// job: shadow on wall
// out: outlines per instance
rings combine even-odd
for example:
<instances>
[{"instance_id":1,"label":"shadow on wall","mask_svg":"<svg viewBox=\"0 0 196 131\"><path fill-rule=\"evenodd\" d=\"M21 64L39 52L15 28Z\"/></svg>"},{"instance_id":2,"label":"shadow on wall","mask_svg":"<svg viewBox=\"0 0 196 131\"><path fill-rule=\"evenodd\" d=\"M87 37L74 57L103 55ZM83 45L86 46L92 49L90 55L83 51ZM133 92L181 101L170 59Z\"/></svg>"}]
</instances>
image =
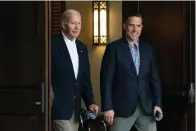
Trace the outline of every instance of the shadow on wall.
<instances>
[{"instance_id":1,"label":"shadow on wall","mask_svg":"<svg viewBox=\"0 0 196 131\"><path fill-rule=\"evenodd\" d=\"M100 89L100 73L102 58L105 51L105 47L107 46L93 46L91 51L89 51L90 66L91 70L91 80L93 88L94 96L95 101L98 106L101 107ZM85 107L85 105L83 101L82 103L82 107Z\"/></svg>"}]
</instances>

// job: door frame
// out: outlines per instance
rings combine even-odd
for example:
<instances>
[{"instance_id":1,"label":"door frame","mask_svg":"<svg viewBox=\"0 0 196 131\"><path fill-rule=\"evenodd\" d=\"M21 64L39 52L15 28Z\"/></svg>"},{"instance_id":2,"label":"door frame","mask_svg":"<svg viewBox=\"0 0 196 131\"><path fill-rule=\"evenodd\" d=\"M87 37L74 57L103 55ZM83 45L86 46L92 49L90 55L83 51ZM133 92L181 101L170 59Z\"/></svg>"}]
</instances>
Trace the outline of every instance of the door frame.
<instances>
[{"instance_id":1,"label":"door frame","mask_svg":"<svg viewBox=\"0 0 196 131\"><path fill-rule=\"evenodd\" d=\"M50 97L50 93L51 77L51 69L50 71L51 65L51 52L50 48L51 49L50 45L51 41L50 42L51 34L51 1L45 1L45 106L44 104L45 108L45 131L51 131L51 109L50 102L51 104Z\"/></svg>"}]
</instances>

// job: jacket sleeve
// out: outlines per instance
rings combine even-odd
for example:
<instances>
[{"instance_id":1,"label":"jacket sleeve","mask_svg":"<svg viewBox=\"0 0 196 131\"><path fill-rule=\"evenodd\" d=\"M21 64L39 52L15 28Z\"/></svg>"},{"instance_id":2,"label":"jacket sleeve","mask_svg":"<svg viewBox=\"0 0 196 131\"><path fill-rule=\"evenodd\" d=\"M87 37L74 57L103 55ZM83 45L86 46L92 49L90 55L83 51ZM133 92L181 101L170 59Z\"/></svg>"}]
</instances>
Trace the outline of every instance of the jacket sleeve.
<instances>
[{"instance_id":1,"label":"jacket sleeve","mask_svg":"<svg viewBox=\"0 0 196 131\"><path fill-rule=\"evenodd\" d=\"M113 77L115 70L115 52L113 47L112 49L112 44L108 44L106 47L106 49L102 59L102 62L100 76L100 87L101 99L102 111L104 111L113 110L112 97L112 89L113 81Z\"/></svg>"},{"instance_id":2,"label":"jacket sleeve","mask_svg":"<svg viewBox=\"0 0 196 131\"><path fill-rule=\"evenodd\" d=\"M84 71L85 69L84 75L84 79L83 90L82 97L87 108L88 110L88 106L95 103L94 101L93 90L91 81L90 70L90 65L89 60L87 47L85 45L85 52L84 50L85 56L85 67Z\"/></svg>"}]
</instances>

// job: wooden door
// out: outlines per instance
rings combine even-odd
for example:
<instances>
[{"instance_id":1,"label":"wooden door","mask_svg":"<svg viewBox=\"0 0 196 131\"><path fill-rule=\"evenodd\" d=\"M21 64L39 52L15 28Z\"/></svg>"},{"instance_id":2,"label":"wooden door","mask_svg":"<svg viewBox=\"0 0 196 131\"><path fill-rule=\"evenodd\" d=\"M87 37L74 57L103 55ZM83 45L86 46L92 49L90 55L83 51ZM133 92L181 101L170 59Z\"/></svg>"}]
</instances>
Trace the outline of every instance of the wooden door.
<instances>
[{"instance_id":1,"label":"wooden door","mask_svg":"<svg viewBox=\"0 0 196 131\"><path fill-rule=\"evenodd\" d=\"M0 25L0 58L1 62L0 67L0 104L1 102L0 111L0 131L48 131L48 79L48 71L49 73L47 62L48 64L48 39L47 27L48 11L48 6L47 2L29 1L22 1L18 2L10 1L0 2L0 18L1 16Z\"/></svg>"},{"instance_id":2,"label":"wooden door","mask_svg":"<svg viewBox=\"0 0 196 131\"><path fill-rule=\"evenodd\" d=\"M144 25L142 34L140 39L151 43L155 49L156 57L161 80L162 84L163 96L163 107L164 117L162 121L158 123L158 131L194 131L194 103L189 103L189 91L191 83L194 83L195 80L194 75L194 54L195 50L194 46L195 42L194 37L195 28L193 23L195 18L194 9L195 2L185 1L136 1L138 2L129 1L123 2L122 11L124 21L130 13L137 12L141 13L143 16L143 23Z\"/></svg>"}]
</instances>

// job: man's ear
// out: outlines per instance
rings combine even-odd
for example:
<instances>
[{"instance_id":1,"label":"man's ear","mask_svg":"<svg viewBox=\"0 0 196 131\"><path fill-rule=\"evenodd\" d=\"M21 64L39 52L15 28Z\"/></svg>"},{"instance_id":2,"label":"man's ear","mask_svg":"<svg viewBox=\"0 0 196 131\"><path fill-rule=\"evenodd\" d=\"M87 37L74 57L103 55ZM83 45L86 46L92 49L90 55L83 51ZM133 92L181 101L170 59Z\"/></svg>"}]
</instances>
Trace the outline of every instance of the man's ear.
<instances>
[{"instance_id":1,"label":"man's ear","mask_svg":"<svg viewBox=\"0 0 196 131\"><path fill-rule=\"evenodd\" d=\"M123 23L123 28L125 31L126 27L126 23Z\"/></svg>"},{"instance_id":2,"label":"man's ear","mask_svg":"<svg viewBox=\"0 0 196 131\"><path fill-rule=\"evenodd\" d=\"M62 28L65 30L65 24L61 23Z\"/></svg>"},{"instance_id":3,"label":"man's ear","mask_svg":"<svg viewBox=\"0 0 196 131\"><path fill-rule=\"evenodd\" d=\"M143 29L143 23L141 26L141 29Z\"/></svg>"}]
</instances>

